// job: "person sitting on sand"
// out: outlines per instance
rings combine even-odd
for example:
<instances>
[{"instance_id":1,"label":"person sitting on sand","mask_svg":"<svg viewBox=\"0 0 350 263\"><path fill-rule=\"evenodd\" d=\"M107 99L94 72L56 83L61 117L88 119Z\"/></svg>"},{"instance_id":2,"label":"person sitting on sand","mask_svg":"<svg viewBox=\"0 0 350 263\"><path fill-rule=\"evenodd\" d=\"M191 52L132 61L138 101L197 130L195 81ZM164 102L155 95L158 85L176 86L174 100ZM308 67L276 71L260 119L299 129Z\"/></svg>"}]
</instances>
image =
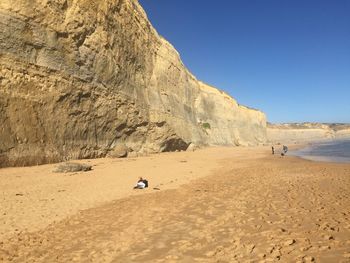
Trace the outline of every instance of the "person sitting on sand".
<instances>
[{"instance_id":1,"label":"person sitting on sand","mask_svg":"<svg viewBox=\"0 0 350 263\"><path fill-rule=\"evenodd\" d=\"M143 177L139 177L139 179L137 183L134 187L134 189L143 189L148 187L148 182L147 180L142 178Z\"/></svg>"}]
</instances>

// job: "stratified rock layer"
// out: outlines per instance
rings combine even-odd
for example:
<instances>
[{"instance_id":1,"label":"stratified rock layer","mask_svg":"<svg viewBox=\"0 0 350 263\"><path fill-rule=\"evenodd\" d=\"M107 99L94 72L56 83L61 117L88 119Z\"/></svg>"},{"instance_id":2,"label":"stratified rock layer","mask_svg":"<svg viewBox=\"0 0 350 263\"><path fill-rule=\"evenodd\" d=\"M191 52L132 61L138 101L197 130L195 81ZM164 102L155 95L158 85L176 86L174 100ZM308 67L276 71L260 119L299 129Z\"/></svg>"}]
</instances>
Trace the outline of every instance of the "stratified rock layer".
<instances>
[{"instance_id":1,"label":"stratified rock layer","mask_svg":"<svg viewBox=\"0 0 350 263\"><path fill-rule=\"evenodd\" d=\"M305 142L326 140L335 139L350 139L350 124L333 124L311 123L291 123L289 124L269 124L267 128L267 137L270 142L277 143L298 143Z\"/></svg>"},{"instance_id":2,"label":"stratified rock layer","mask_svg":"<svg viewBox=\"0 0 350 263\"><path fill-rule=\"evenodd\" d=\"M153 29L144 12L136 0L107 0L103 1L81 0L1 0L0 8L0 166L31 165L80 158L102 157L119 145L126 145L132 152L160 152L186 149L191 142L197 145L244 145L262 143L266 138L266 126L265 115L261 112L238 105L236 101L224 93L198 81L183 65L176 50Z\"/></svg>"}]
</instances>

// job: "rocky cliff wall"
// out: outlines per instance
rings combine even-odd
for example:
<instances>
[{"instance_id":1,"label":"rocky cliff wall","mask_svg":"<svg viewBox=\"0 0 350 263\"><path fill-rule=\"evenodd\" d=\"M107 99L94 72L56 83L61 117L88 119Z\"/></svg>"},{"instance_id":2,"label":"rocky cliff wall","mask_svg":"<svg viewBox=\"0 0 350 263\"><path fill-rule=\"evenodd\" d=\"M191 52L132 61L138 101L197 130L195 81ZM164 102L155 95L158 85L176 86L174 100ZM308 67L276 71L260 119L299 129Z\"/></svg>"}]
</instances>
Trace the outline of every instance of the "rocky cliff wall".
<instances>
[{"instance_id":1,"label":"rocky cliff wall","mask_svg":"<svg viewBox=\"0 0 350 263\"><path fill-rule=\"evenodd\" d=\"M326 140L335 139L350 139L350 125L344 124L332 124L310 123L305 123L301 124L280 124L268 125L267 130L267 137L270 142L277 143L298 143L305 142Z\"/></svg>"},{"instance_id":2,"label":"rocky cliff wall","mask_svg":"<svg viewBox=\"0 0 350 263\"><path fill-rule=\"evenodd\" d=\"M126 145L130 151L139 153L184 150L191 143L202 145L244 145L262 143L266 138L266 125L265 116L262 112L241 106L226 94L198 81L183 65L176 50L153 29L137 0L107 0L103 1L81 0L1 0L0 5L0 123L0 166L28 165L54 162L76 158L88 158L105 156L118 145Z\"/></svg>"}]
</instances>

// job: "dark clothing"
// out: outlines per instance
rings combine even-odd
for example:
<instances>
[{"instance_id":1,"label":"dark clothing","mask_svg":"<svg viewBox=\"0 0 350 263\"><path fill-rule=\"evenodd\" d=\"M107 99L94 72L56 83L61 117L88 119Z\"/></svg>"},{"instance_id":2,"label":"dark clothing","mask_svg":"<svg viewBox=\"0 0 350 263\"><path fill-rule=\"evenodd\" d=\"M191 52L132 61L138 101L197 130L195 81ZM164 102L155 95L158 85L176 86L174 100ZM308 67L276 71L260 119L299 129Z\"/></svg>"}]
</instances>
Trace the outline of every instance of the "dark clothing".
<instances>
[{"instance_id":1,"label":"dark clothing","mask_svg":"<svg viewBox=\"0 0 350 263\"><path fill-rule=\"evenodd\" d=\"M148 186L148 182L145 178L144 180L142 180L145 185L145 188L149 187Z\"/></svg>"}]
</instances>

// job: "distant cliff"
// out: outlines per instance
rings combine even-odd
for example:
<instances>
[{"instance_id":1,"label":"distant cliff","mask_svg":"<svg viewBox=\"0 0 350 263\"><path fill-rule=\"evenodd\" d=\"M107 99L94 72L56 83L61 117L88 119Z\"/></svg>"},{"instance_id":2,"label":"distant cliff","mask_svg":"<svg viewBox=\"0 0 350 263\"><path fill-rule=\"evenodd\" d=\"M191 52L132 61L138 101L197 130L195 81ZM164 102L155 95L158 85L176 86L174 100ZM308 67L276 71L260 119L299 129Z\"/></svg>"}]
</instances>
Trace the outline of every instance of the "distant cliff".
<instances>
[{"instance_id":1,"label":"distant cliff","mask_svg":"<svg viewBox=\"0 0 350 263\"><path fill-rule=\"evenodd\" d=\"M240 105L228 95L199 81L185 68L176 50L153 29L144 12L136 0L107 0L103 1L81 0L34 1L20 0L1 0L0 8L0 166L28 165L54 162L76 158L104 157L118 145L125 145L129 152L140 153L185 150L191 142L198 145L253 145L266 141L266 122L264 113Z\"/></svg>"},{"instance_id":2,"label":"distant cliff","mask_svg":"<svg viewBox=\"0 0 350 263\"><path fill-rule=\"evenodd\" d=\"M269 141L274 143L279 142L283 143L289 142L293 142L297 143L302 142L335 139L350 139L350 124L333 124L311 123L291 123L289 124L268 124L267 129L267 136Z\"/></svg>"}]
</instances>

